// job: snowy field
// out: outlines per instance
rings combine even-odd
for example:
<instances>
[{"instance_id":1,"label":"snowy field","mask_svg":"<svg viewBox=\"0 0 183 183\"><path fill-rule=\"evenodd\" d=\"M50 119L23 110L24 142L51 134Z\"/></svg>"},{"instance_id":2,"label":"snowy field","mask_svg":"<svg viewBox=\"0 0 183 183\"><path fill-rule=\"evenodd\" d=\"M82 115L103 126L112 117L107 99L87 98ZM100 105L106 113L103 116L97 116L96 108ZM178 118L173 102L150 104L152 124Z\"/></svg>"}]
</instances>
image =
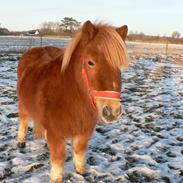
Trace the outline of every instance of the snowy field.
<instances>
[{"instance_id":1,"label":"snowy field","mask_svg":"<svg viewBox=\"0 0 183 183\"><path fill-rule=\"evenodd\" d=\"M124 106L125 113L117 124L105 126L97 126L95 131L89 143L89 147L87 153L87 173L83 176L75 173L72 161L72 153L68 141L68 157L65 163L65 172L64 183L143 183L147 182L158 183L183 183L183 66L174 63L174 56L165 57L163 52L156 54L149 52L141 57L139 47L141 47L142 53L146 50L157 49L151 45L128 43L131 61L130 68L122 73L123 83L122 94L122 102ZM25 42L16 39L12 47L11 43L15 38L3 41L0 37L0 182L5 183L44 183L49 182L49 172L50 168L49 161L49 153L45 141L33 140L31 126L29 129L26 148L22 150L18 149L16 140L18 124L18 116L16 90L16 73L18 60L21 55L20 50L24 49ZM49 44L62 47L65 42L57 40L49 40ZM139 55L136 57L136 49Z\"/></svg>"}]
</instances>

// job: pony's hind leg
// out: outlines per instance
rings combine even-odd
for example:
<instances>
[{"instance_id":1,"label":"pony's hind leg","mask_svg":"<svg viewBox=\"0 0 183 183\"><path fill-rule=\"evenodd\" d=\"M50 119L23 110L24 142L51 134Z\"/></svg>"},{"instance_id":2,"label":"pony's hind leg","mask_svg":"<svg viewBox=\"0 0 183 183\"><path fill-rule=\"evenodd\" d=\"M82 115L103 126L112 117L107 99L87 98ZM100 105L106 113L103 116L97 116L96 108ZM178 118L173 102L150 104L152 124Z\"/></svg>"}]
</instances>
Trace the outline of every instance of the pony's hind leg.
<instances>
[{"instance_id":1,"label":"pony's hind leg","mask_svg":"<svg viewBox=\"0 0 183 183\"><path fill-rule=\"evenodd\" d=\"M92 134L82 134L84 135L79 135L73 139L73 147L74 151L73 154L74 158L74 162L75 168L77 173L82 174L86 173L85 172L85 153L88 145L88 141L91 135Z\"/></svg>"},{"instance_id":2,"label":"pony's hind leg","mask_svg":"<svg viewBox=\"0 0 183 183\"><path fill-rule=\"evenodd\" d=\"M18 147L23 148L24 148L26 144L25 143L25 139L27 134L28 126L28 121L29 117L27 113L20 108L20 105L19 107L19 123L18 136L17 138L18 142Z\"/></svg>"}]
</instances>

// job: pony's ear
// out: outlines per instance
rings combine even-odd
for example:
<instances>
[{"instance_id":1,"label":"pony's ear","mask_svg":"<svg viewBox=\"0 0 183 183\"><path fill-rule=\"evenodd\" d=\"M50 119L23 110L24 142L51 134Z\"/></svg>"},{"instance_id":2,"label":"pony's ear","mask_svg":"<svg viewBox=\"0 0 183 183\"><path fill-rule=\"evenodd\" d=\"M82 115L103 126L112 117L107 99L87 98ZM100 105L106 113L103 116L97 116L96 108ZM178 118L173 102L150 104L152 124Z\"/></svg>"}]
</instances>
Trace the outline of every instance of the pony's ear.
<instances>
[{"instance_id":1,"label":"pony's ear","mask_svg":"<svg viewBox=\"0 0 183 183\"><path fill-rule=\"evenodd\" d=\"M125 40L127 36L128 30L128 26L126 25L124 25L120 27L116 29L116 30L124 41L125 41Z\"/></svg>"},{"instance_id":2,"label":"pony's ear","mask_svg":"<svg viewBox=\"0 0 183 183\"><path fill-rule=\"evenodd\" d=\"M86 45L89 41L93 39L96 34L97 31L94 25L93 25L89 20L85 22L82 28L82 40L84 45Z\"/></svg>"}]
</instances>

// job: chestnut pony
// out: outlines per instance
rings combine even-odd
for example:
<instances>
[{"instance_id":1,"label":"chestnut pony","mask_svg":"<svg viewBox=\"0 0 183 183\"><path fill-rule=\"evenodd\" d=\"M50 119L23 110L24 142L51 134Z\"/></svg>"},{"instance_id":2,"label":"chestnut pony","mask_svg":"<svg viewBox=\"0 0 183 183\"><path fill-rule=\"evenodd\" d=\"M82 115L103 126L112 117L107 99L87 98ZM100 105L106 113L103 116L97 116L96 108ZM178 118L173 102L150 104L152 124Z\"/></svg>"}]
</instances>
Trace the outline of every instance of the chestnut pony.
<instances>
[{"instance_id":1,"label":"chestnut pony","mask_svg":"<svg viewBox=\"0 0 183 183\"><path fill-rule=\"evenodd\" d=\"M26 52L21 58L18 67L18 74L17 91L19 102L19 112L20 124L18 134L18 147L25 147L25 141L28 125L28 119L30 118L34 121L35 131L38 135L44 133L47 140L50 152L51 166L51 182L61 182L63 177L64 161L66 157L66 152L65 141L72 138L74 162L76 171L82 175L85 171L85 152L87 148L87 144L98 121L103 121L103 123L110 123L115 121L120 117L121 113L120 93L121 87L121 68L128 66L126 47L124 41L127 34L127 25L117 28L104 24L93 24L89 21L86 21L79 31L78 31L65 50L53 47L33 48Z\"/></svg>"}]
</instances>

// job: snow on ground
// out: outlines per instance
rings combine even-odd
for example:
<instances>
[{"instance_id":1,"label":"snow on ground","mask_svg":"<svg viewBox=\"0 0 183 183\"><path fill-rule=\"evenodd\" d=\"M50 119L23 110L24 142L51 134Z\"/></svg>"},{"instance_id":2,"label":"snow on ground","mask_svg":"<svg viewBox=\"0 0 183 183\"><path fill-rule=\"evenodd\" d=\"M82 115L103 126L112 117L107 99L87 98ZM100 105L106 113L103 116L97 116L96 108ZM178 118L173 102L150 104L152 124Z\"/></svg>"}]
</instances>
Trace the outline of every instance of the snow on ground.
<instances>
[{"instance_id":1,"label":"snow on ground","mask_svg":"<svg viewBox=\"0 0 183 183\"><path fill-rule=\"evenodd\" d=\"M75 173L72 161L72 152L68 141L68 157L65 164L65 172L64 183L131 183L129 182L139 183L151 182L156 183L179 183L183 182L183 80L183 66L174 64L171 57L153 57L149 55L148 56L132 61L128 70L122 72L123 81L122 96L122 101L125 113L118 123L104 126L97 126L95 131L89 143L89 147L86 155L87 159L87 173L83 176ZM18 116L16 90L16 73L17 65L20 54L14 54L0 53L0 182L9 183L44 183L49 182L49 173L50 169L49 160L49 153L45 141L33 140L31 125L29 128L26 148L22 150L18 149L16 140L18 124Z\"/></svg>"}]
</instances>

